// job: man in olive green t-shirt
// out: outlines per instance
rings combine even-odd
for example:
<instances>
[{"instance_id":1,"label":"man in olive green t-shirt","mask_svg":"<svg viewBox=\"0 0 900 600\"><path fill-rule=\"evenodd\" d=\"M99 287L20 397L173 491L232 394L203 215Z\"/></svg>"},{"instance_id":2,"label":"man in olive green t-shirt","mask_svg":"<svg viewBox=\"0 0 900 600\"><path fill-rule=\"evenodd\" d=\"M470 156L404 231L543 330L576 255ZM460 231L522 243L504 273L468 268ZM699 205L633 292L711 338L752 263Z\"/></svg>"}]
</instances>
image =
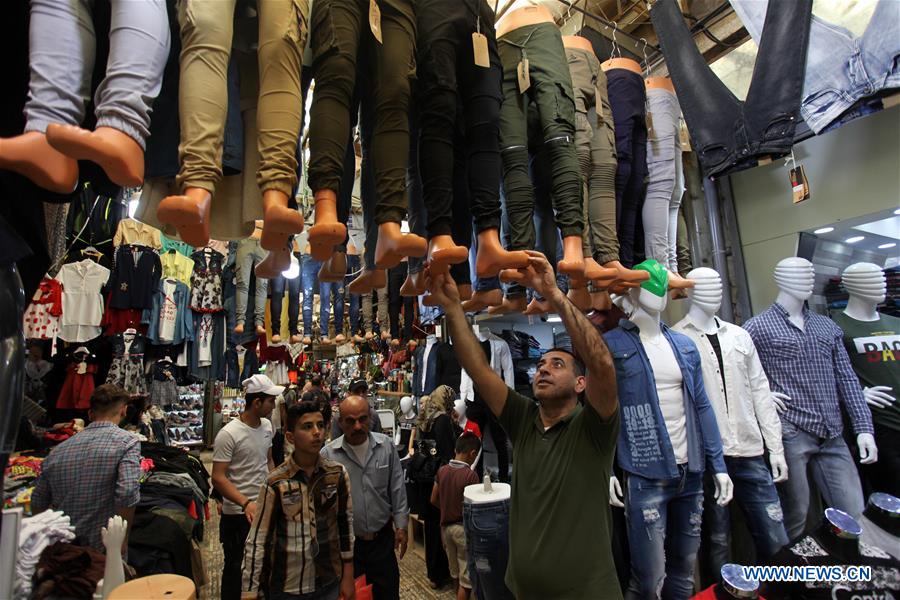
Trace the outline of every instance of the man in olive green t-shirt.
<instances>
[{"instance_id":1,"label":"man in olive green t-shirt","mask_svg":"<svg viewBox=\"0 0 900 600\"><path fill-rule=\"evenodd\" d=\"M577 355L584 359L584 365L569 351L554 349L541 356L532 385L537 404L515 392L492 370L465 319L456 285L447 274L429 272L425 277L433 300L444 308L458 361L474 382L474 386L510 436L514 450L512 489L510 505L510 548L506 584L518 600L545 599L622 599L611 553L608 484L619 426L619 413L614 362L600 334L557 286L552 267L541 253L529 251L529 266L519 270L525 284L547 299L561 317ZM582 392L586 398L583 406L577 401Z\"/></svg>"}]
</instances>

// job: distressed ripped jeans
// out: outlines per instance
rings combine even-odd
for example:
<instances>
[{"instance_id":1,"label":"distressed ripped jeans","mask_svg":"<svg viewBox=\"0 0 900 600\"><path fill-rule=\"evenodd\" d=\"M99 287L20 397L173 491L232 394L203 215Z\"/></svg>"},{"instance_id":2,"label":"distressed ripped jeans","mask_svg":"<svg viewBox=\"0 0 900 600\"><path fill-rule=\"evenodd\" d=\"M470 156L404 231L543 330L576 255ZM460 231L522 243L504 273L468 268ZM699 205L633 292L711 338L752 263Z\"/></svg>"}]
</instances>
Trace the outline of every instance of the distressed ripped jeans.
<instances>
[{"instance_id":1,"label":"distressed ripped jeans","mask_svg":"<svg viewBox=\"0 0 900 600\"><path fill-rule=\"evenodd\" d=\"M480 504L463 503L463 521L467 542L467 563L473 590L477 600L513 600L514 597L507 587L504 581L507 568L509 551L509 500Z\"/></svg>"},{"instance_id":2,"label":"distressed ripped jeans","mask_svg":"<svg viewBox=\"0 0 900 600\"><path fill-rule=\"evenodd\" d=\"M703 473L688 472L686 465L679 465L679 478L661 480L647 479L631 473L627 478L626 516L632 568L631 579L625 596L626 600L671 599L683 600L692 596L694 563L700 543L703 506Z\"/></svg>"},{"instance_id":3,"label":"distressed ripped jeans","mask_svg":"<svg viewBox=\"0 0 900 600\"><path fill-rule=\"evenodd\" d=\"M725 456L728 473L735 485L734 499L745 516L747 526L753 538L757 562L762 564L788 543L780 500L769 470L763 457L735 457ZM714 499L715 488L712 474L707 472L705 480L705 495L703 529L704 548L701 553L707 575L711 580L719 581L722 566L730 561L731 524L729 506L719 506Z\"/></svg>"}]
</instances>

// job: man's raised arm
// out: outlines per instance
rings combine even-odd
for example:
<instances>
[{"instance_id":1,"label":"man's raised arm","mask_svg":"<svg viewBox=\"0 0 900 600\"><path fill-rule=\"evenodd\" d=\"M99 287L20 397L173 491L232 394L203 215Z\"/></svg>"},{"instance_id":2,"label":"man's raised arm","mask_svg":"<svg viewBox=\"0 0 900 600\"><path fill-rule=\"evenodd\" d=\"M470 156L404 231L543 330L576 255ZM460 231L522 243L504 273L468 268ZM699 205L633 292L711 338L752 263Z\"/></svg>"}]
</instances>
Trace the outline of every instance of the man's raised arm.
<instances>
[{"instance_id":1,"label":"man's raised arm","mask_svg":"<svg viewBox=\"0 0 900 600\"><path fill-rule=\"evenodd\" d=\"M486 403L494 415L499 417L505 407L508 389L504 381L492 370L478 340L470 328L462 308L457 285L446 273L428 273L426 279L432 299L443 307L450 332L454 350L461 366L473 381L476 390Z\"/></svg>"},{"instance_id":2,"label":"man's raised arm","mask_svg":"<svg viewBox=\"0 0 900 600\"><path fill-rule=\"evenodd\" d=\"M607 420L615 413L618 406L615 367L612 357L601 335L587 317L569 301L564 293L557 287L555 275L551 266L543 254L533 251L527 251L530 256L529 268L520 271L526 275L526 284L547 299L560 317L571 339L574 350L584 363L586 368L586 398L602 419Z\"/></svg>"}]
</instances>

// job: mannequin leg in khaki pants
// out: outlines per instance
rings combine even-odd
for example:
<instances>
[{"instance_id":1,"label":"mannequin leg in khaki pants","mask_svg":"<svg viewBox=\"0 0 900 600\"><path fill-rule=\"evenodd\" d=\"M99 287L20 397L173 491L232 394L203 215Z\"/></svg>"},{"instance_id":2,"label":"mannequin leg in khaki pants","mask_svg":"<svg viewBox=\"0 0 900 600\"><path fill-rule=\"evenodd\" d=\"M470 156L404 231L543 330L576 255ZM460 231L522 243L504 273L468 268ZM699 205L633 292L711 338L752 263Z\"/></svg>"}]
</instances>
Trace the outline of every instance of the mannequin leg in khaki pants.
<instances>
[{"instance_id":1,"label":"mannequin leg in khaki pants","mask_svg":"<svg viewBox=\"0 0 900 600\"><path fill-rule=\"evenodd\" d=\"M161 202L158 210L159 220L176 226L185 241L195 246L208 244L212 197L222 177L221 162L224 125L227 108L227 69L232 43L235 0L185 0L179 4L179 18L182 34L180 89L180 113L182 140L179 149L181 168L177 181L184 195L168 197ZM258 139L261 160L257 181L264 193L263 201L266 226L262 244L265 249L287 251L287 235L302 231L302 216L287 208L287 198L296 182L296 162L295 153L302 107L300 88L301 52L306 39L308 6L304 0L267 0L260 4L260 13Z\"/></svg>"}]
</instances>

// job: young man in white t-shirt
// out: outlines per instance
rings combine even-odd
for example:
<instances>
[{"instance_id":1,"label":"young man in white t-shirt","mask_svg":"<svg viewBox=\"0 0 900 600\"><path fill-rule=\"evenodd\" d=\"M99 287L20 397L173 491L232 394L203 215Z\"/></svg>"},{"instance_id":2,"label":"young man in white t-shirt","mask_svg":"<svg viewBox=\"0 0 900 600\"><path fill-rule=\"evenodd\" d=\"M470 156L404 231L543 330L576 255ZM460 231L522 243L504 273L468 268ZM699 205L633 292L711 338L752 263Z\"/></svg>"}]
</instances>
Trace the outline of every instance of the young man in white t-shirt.
<instances>
[{"instance_id":1,"label":"young man in white t-shirt","mask_svg":"<svg viewBox=\"0 0 900 600\"><path fill-rule=\"evenodd\" d=\"M246 538L256 514L256 499L261 486L266 480L267 475L274 467L271 450L274 432L269 418L274 408L276 396L283 393L284 387L275 385L266 375L257 374L244 381L245 409L239 418L232 420L221 429L216 437L214 447L212 480L214 488L223 496L223 503L219 531L224 557L224 565L221 584L221 600L239 600L241 591L241 566Z\"/></svg>"}]
</instances>

